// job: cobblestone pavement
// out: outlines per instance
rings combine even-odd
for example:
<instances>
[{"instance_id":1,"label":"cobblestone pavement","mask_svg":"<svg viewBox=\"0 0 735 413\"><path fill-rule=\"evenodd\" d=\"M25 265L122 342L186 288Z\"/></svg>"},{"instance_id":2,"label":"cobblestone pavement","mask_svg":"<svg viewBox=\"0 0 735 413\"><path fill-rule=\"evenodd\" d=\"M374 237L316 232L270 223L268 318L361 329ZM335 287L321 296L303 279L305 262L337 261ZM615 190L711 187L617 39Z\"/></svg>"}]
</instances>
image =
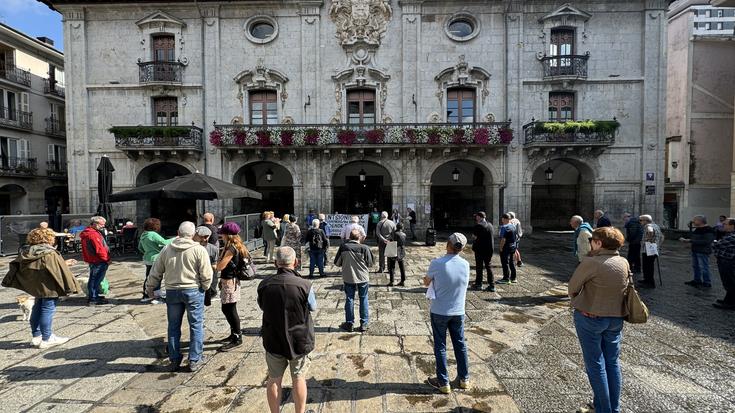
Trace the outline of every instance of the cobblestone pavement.
<instances>
[{"instance_id":1,"label":"cobblestone pavement","mask_svg":"<svg viewBox=\"0 0 735 413\"><path fill-rule=\"evenodd\" d=\"M343 319L343 294L336 267L329 266L329 277L314 282L319 308L315 315L317 335L312 364L308 375L309 395L307 407L317 412L490 412L572 412L591 398L566 296L566 283L575 265L568 247L570 234L542 234L523 241L524 265L519 271L519 284L498 287L498 293L470 292L467 298L467 340L470 351L471 389L440 396L422 382L435 373L427 304L420 282L430 258L441 255L443 247L410 246L407 259L408 279L406 288L386 288L387 274L374 274L370 282L371 330L366 334L347 334L336 328ZM0 412L68 412L266 412L264 353L258 333L261 314L255 301L257 281L246 282L239 306L245 336L243 345L236 351L220 353L214 341L225 337L230 331L216 301L206 310L206 366L197 373L165 373L165 306L139 303L144 266L132 258L115 262L108 273L112 288L112 306L86 307L84 297L70 297L61 303L53 324L56 333L73 339L59 347L41 351L29 346L30 333L14 301L19 291L0 288ZM682 285L691 272L686 247L672 241L666 245L662 267L664 287L642 293L654 317L644 326L625 325L622 357L624 380L623 406L626 412L692 411L735 412L735 364L734 315L710 307L722 290L718 280L712 290L699 290ZM294 411L289 391L284 393L283 412ZM83 264L72 268L77 275L87 273ZM0 273L5 274L9 257L0 262ZM274 272L272 267L259 266L265 276ZM470 250L463 255L474 264ZM495 275L501 273L495 256Z\"/></svg>"}]
</instances>

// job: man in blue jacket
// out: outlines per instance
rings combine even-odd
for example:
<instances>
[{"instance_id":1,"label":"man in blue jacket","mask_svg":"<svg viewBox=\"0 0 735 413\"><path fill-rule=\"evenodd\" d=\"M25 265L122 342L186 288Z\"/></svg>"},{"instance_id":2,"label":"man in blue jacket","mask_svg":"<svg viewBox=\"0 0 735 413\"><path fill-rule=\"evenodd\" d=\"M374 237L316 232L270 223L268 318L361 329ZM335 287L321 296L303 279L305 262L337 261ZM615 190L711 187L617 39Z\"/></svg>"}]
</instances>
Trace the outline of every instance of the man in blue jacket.
<instances>
[{"instance_id":1,"label":"man in blue jacket","mask_svg":"<svg viewBox=\"0 0 735 413\"><path fill-rule=\"evenodd\" d=\"M712 252L712 244L715 238L715 233L712 227L707 224L707 218L703 215L697 215L691 220L692 228L688 238L682 237L679 241L691 243L692 266L694 279L684 284L694 287L712 288L709 265L709 257Z\"/></svg>"}]
</instances>

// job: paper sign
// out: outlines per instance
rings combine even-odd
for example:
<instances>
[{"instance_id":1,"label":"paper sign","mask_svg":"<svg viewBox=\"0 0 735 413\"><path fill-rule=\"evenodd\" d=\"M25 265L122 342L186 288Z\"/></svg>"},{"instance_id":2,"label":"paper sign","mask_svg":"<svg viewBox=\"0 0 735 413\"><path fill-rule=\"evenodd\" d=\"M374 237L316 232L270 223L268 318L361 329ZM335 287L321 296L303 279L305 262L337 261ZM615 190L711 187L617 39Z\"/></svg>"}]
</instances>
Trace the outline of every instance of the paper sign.
<instances>
[{"instance_id":1,"label":"paper sign","mask_svg":"<svg viewBox=\"0 0 735 413\"><path fill-rule=\"evenodd\" d=\"M432 214L431 213L431 205L429 204L425 204L425 208L424 213L428 215Z\"/></svg>"},{"instance_id":2,"label":"paper sign","mask_svg":"<svg viewBox=\"0 0 735 413\"><path fill-rule=\"evenodd\" d=\"M329 215L326 215L326 222L330 225L331 229L331 235L338 236L346 225L351 224L351 220L352 214L333 214ZM359 223L363 228L367 230L368 226L368 213L363 215L357 215L360 219Z\"/></svg>"}]
</instances>

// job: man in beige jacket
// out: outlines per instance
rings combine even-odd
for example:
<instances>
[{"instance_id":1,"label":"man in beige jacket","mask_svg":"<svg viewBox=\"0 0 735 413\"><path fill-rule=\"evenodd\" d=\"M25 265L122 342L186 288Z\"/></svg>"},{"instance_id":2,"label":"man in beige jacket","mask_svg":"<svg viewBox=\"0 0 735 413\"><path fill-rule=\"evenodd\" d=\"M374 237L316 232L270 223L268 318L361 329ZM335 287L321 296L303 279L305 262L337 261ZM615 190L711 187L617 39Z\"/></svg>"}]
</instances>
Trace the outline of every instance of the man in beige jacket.
<instances>
[{"instance_id":1,"label":"man in beige jacket","mask_svg":"<svg viewBox=\"0 0 735 413\"><path fill-rule=\"evenodd\" d=\"M208 253L204 247L192 239L195 232L195 226L192 222L186 221L179 226L177 238L163 249L152 267L147 285L147 292L150 297L154 297L154 288L162 279L165 284L168 326L168 351L172 371L178 371L182 361L180 344L182 320L185 310L190 326L189 368L193 372L199 370L203 363L203 352L204 294L211 284L213 272Z\"/></svg>"}]
</instances>

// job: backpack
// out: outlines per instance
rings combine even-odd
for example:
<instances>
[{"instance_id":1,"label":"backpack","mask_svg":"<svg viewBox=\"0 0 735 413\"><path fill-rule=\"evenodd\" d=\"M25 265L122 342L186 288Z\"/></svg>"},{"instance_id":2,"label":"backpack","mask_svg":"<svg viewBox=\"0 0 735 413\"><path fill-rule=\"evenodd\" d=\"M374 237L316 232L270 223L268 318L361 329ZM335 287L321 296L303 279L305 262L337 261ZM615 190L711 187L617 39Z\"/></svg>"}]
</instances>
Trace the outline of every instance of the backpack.
<instances>
[{"instance_id":1,"label":"backpack","mask_svg":"<svg viewBox=\"0 0 735 413\"><path fill-rule=\"evenodd\" d=\"M313 229L310 242L311 246L315 247L318 249L323 249L324 247L324 243L323 238L321 235L320 231L314 230Z\"/></svg>"},{"instance_id":2,"label":"backpack","mask_svg":"<svg viewBox=\"0 0 735 413\"><path fill-rule=\"evenodd\" d=\"M239 252L237 257L239 261L237 267L236 275L238 280L244 281L250 280L254 278L256 274L256 269L252 259L241 258Z\"/></svg>"}]
</instances>

